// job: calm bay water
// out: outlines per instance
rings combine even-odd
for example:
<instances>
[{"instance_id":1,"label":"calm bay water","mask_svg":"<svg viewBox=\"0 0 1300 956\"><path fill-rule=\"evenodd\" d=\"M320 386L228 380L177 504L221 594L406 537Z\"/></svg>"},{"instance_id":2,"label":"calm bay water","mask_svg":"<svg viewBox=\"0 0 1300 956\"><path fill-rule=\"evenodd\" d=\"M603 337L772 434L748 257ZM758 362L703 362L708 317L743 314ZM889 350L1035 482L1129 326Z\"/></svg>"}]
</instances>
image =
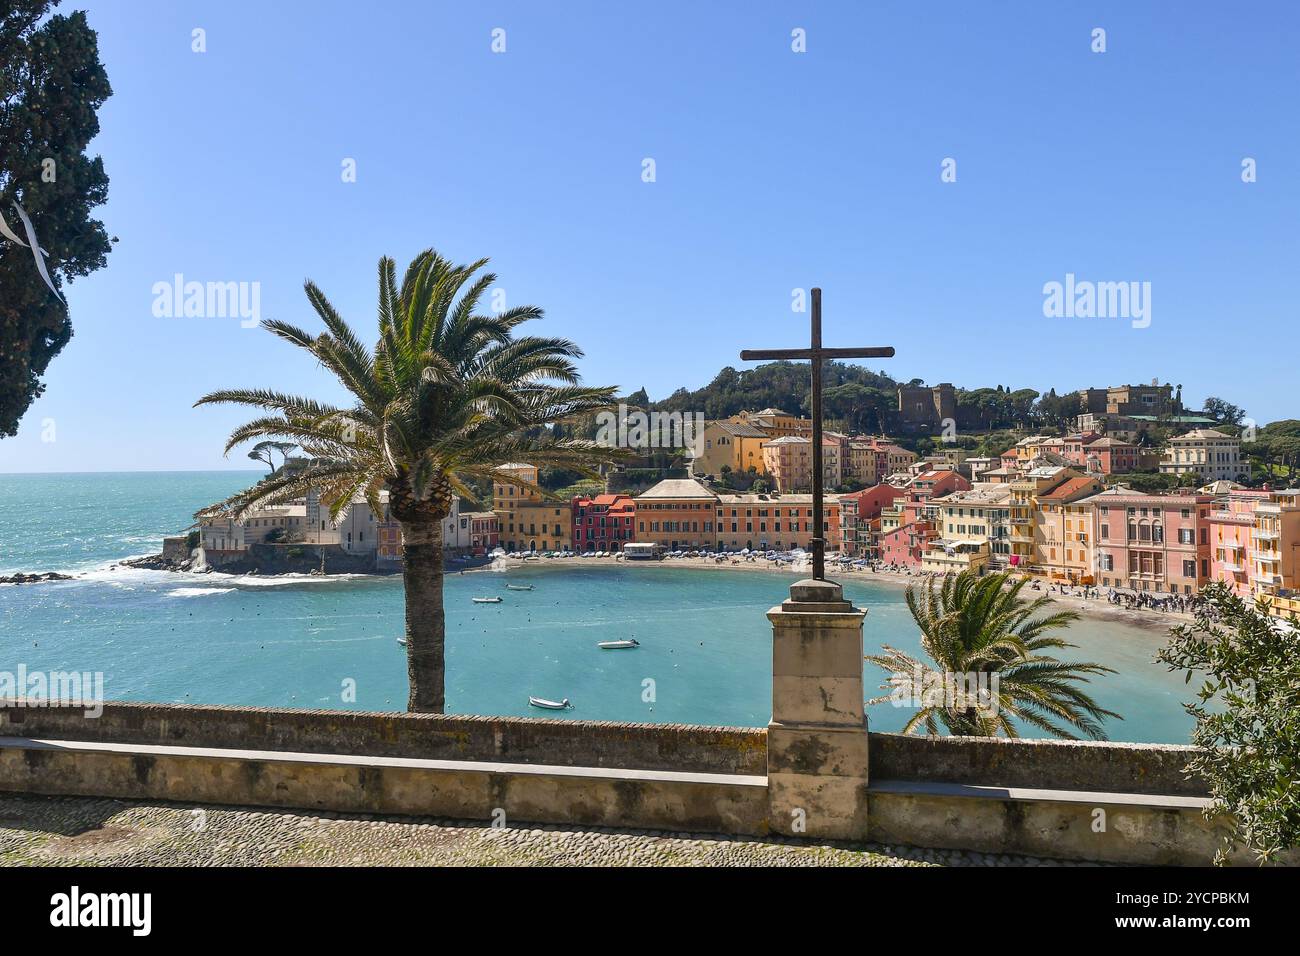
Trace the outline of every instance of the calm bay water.
<instances>
[{"instance_id":1,"label":"calm bay water","mask_svg":"<svg viewBox=\"0 0 1300 956\"><path fill-rule=\"evenodd\" d=\"M395 642L402 632L403 606L400 578L283 578L177 574L108 567L116 559L158 551L162 536L184 530L193 511L249 483L256 472L0 475L0 574L55 570L79 574L73 582L0 587L0 669L103 671L108 699L401 711L406 697L405 650ZM571 718L762 726L770 715L770 628L764 612L786 596L790 576L652 565L621 566L594 561L575 567L540 567L456 575L447 578L448 709L460 713L555 716L528 707L528 695L572 699ZM1152 661L1164 632L1084 619L1068 630L1078 657L1108 664L1120 672L1092 682L1094 697L1126 718L1107 727L1114 740L1185 743L1192 723L1179 706L1189 688ZM897 585L849 579L845 594L868 612L865 635L869 650L886 643L915 652L918 638ZM885 704L869 711L873 730L899 730L909 713ZM629 636L642 642L634 651L600 651L595 642ZM502 595L501 605L474 605L472 596ZM340 699L347 680L356 681L356 702ZM534 583L534 591L508 591L505 583ZM869 689L882 679L875 667L866 671ZM654 681L654 702L643 699L647 679Z\"/></svg>"}]
</instances>

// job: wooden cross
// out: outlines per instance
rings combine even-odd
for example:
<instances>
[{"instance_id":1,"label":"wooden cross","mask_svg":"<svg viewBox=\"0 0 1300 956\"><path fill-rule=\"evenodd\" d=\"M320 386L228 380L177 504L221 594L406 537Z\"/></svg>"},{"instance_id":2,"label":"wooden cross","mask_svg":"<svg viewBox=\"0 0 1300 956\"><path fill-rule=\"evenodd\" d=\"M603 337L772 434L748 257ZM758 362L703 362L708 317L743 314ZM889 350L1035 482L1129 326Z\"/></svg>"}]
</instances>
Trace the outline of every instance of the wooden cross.
<instances>
[{"instance_id":1,"label":"wooden cross","mask_svg":"<svg viewBox=\"0 0 1300 956\"><path fill-rule=\"evenodd\" d=\"M821 288L812 288L811 348L801 349L743 350L740 356L743 361L756 361L806 359L811 361L812 418L813 524L815 537L811 539L813 558L813 580L825 580L825 540L823 536L823 482L822 371L824 362L831 359L865 358L872 357L889 358L895 355L894 347L854 348L823 348L821 330Z\"/></svg>"}]
</instances>

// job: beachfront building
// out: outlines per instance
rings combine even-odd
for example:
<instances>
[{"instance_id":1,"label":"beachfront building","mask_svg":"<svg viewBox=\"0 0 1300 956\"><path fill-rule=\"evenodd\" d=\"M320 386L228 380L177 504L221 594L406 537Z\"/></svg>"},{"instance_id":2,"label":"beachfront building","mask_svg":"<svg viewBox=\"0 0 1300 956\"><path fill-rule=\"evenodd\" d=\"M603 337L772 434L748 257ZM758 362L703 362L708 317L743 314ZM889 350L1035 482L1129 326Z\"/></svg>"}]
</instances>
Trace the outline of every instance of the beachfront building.
<instances>
[{"instance_id":1,"label":"beachfront building","mask_svg":"<svg viewBox=\"0 0 1300 956\"><path fill-rule=\"evenodd\" d=\"M635 542L657 544L669 551L712 549L716 543L715 520L716 495L695 479L665 479L634 498Z\"/></svg>"},{"instance_id":2,"label":"beachfront building","mask_svg":"<svg viewBox=\"0 0 1300 956\"><path fill-rule=\"evenodd\" d=\"M813 522L811 494L781 494L719 495L716 502L716 546L723 550L790 550L796 548L808 549L817 535ZM841 505L835 496L826 496L823 505L822 537L827 542L826 551L834 551L841 540L840 525Z\"/></svg>"},{"instance_id":3,"label":"beachfront building","mask_svg":"<svg viewBox=\"0 0 1300 956\"><path fill-rule=\"evenodd\" d=\"M965 542L984 540L988 544L986 560L977 563L982 567L989 562L999 568L1010 563L1011 491L1010 485L978 482L972 485L968 490L956 491L930 502L938 509L937 527L942 539L932 547L937 547L944 543ZM978 555L978 551L962 548L959 553L967 555Z\"/></svg>"},{"instance_id":4,"label":"beachfront building","mask_svg":"<svg viewBox=\"0 0 1300 956\"><path fill-rule=\"evenodd\" d=\"M841 508L841 534L840 549L843 553L872 558L877 557L877 536L880 531L880 518L883 510L893 505L894 501L906 494L906 490L883 482L861 491L839 496Z\"/></svg>"},{"instance_id":5,"label":"beachfront building","mask_svg":"<svg viewBox=\"0 0 1300 956\"><path fill-rule=\"evenodd\" d=\"M636 540L635 519L635 502L631 496L624 494L601 494L594 497L576 496L572 500L572 550L576 552L591 551L620 551L625 543Z\"/></svg>"},{"instance_id":6,"label":"beachfront building","mask_svg":"<svg viewBox=\"0 0 1300 956\"><path fill-rule=\"evenodd\" d=\"M1222 479L1234 481L1248 474L1249 466L1241 460L1241 442L1239 438L1214 429L1196 429L1171 439L1159 466L1161 474L1187 475L1197 483Z\"/></svg>"},{"instance_id":7,"label":"beachfront building","mask_svg":"<svg viewBox=\"0 0 1300 956\"><path fill-rule=\"evenodd\" d=\"M1255 589L1251 578L1257 569L1252 556L1256 545L1267 543L1256 540L1256 508L1260 503L1271 501L1271 492L1260 489L1249 489L1233 485L1215 496L1214 505L1208 515L1210 554L1210 579L1224 583L1238 596L1250 597Z\"/></svg>"},{"instance_id":8,"label":"beachfront building","mask_svg":"<svg viewBox=\"0 0 1300 956\"><path fill-rule=\"evenodd\" d=\"M1092 547L1093 509L1087 500L1104 490L1102 483L1093 477L1070 477L1035 498L1034 518L1036 529L1036 544L1035 565L1051 580L1076 584L1094 584L1094 556Z\"/></svg>"},{"instance_id":9,"label":"beachfront building","mask_svg":"<svg viewBox=\"0 0 1300 956\"><path fill-rule=\"evenodd\" d=\"M1270 612L1279 617L1300 620L1300 487L1274 491L1269 501L1261 501L1255 507L1255 526L1252 533L1251 580L1255 595L1268 602Z\"/></svg>"},{"instance_id":10,"label":"beachfront building","mask_svg":"<svg viewBox=\"0 0 1300 956\"><path fill-rule=\"evenodd\" d=\"M569 550L572 534L572 511L570 503L546 499L537 488L538 468L528 463L509 463L496 469L500 478L508 478L526 483L533 487L524 487L507 480L496 480L493 486L493 511L497 514L500 543L508 551L554 551Z\"/></svg>"},{"instance_id":11,"label":"beachfront building","mask_svg":"<svg viewBox=\"0 0 1300 956\"><path fill-rule=\"evenodd\" d=\"M1120 486L1085 499L1093 507L1097 584L1104 588L1129 589L1136 592L1190 595L1196 593L1210 575L1209 513L1213 506L1212 496L1197 493L1162 495L1145 494Z\"/></svg>"},{"instance_id":12,"label":"beachfront building","mask_svg":"<svg viewBox=\"0 0 1300 956\"><path fill-rule=\"evenodd\" d=\"M938 540L932 543L922 556L920 567L923 573L944 574L971 571L981 573L990 563L989 541L985 538L980 538L952 540L948 539Z\"/></svg>"},{"instance_id":13,"label":"beachfront building","mask_svg":"<svg viewBox=\"0 0 1300 956\"><path fill-rule=\"evenodd\" d=\"M707 421L701 437L702 453L694 459L693 473L698 476L721 476L724 466L734 472L745 472L752 468L760 474L765 473L766 468L763 457L762 445L773 437L766 431L752 424L729 420Z\"/></svg>"},{"instance_id":14,"label":"beachfront building","mask_svg":"<svg viewBox=\"0 0 1300 956\"><path fill-rule=\"evenodd\" d=\"M477 511L464 513L470 522L470 534L469 547L470 553L480 556L487 554L499 546L499 520L497 514L492 511Z\"/></svg>"},{"instance_id":15,"label":"beachfront building","mask_svg":"<svg viewBox=\"0 0 1300 956\"><path fill-rule=\"evenodd\" d=\"M774 484L774 490L781 493L802 492L810 491L812 484L812 441L809 437L788 435L766 442L762 445L765 469ZM839 440L833 438L824 438L822 448L823 487L833 489L842 485L842 476Z\"/></svg>"},{"instance_id":16,"label":"beachfront building","mask_svg":"<svg viewBox=\"0 0 1300 956\"><path fill-rule=\"evenodd\" d=\"M884 564L910 568L919 568L924 555L940 536L932 521L919 521L906 523L889 531L880 533L876 557Z\"/></svg>"}]
</instances>

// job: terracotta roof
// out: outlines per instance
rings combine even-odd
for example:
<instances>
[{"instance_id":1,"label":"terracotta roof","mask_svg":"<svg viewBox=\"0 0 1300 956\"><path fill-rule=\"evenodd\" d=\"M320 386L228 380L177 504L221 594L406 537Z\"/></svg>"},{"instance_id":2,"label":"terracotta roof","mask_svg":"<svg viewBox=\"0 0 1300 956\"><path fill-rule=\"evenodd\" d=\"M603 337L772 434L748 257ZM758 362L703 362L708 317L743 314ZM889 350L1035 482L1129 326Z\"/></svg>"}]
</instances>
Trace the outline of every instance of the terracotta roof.
<instances>
[{"instance_id":1,"label":"terracotta roof","mask_svg":"<svg viewBox=\"0 0 1300 956\"><path fill-rule=\"evenodd\" d=\"M1094 479L1083 477L1067 479L1047 494L1039 495L1039 500L1050 500L1054 501L1067 500L1097 484Z\"/></svg>"}]
</instances>

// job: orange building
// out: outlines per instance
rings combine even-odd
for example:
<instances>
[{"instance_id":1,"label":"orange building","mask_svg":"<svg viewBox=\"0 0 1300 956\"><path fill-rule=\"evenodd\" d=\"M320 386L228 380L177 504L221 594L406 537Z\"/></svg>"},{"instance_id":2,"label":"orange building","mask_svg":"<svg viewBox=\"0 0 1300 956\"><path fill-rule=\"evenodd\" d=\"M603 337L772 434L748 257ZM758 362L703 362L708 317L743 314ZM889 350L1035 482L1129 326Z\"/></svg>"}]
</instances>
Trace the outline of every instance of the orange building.
<instances>
[{"instance_id":1,"label":"orange building","mask_svg":"<svg viewBox=\"0 0 1300 956\"><path fill-rule=\"evenodd\" d=\"M715 519L714 512L717 496L698 481L691 479L665 479L635 497L635 534L632 540L638 543L656 543L670 551L680 550L711 549L715 546Z\"/></svg>"}]
</instances>

